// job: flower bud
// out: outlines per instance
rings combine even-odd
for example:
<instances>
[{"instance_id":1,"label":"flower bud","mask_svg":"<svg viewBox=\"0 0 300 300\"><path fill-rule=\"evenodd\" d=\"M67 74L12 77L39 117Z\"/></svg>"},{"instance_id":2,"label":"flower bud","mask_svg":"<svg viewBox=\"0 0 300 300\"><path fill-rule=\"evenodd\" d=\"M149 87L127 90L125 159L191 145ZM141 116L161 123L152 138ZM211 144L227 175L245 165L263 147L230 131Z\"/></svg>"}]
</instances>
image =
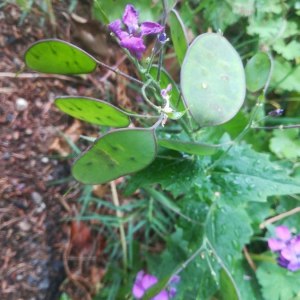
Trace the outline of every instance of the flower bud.
<instances>
[{"instance_id":1,"label":"flower bud","mask_svg":"<svg viewBox=\"0 0 300 300\"><path fill-rule=\"evenodd\" d=\"M275 110L271 111L267 114L271 117L277 117L282 115L283 111L283 109L277 109Z\"/></svg>"}]
</instances>

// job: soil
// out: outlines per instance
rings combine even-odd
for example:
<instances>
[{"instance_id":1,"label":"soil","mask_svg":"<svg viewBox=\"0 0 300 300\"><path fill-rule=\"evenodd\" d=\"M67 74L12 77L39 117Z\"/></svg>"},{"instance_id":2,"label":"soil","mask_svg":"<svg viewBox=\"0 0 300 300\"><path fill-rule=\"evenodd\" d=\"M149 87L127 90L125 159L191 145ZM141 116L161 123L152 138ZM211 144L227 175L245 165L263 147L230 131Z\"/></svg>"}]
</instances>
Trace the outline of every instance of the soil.
<instances>
[{"instance_id":1,"label":"soil","mask_svg":"<svg viewBox=\"0 0 300 300\"><path fill-rule=\"evenodd\" d=\"M67 11L68 5L67 1L52 1L56 20L55 27L48 19L41 25L43 17L38 7L34 7L21 24L22 11L16 4L7 4L0 9L0 190L0 300L58 300L62 290L67 291L73 299L90 299L101 279L104 273L101 249L106 242L80 222L62 222L63 219L77 214L81 207L78 201L82 191L82 186L72 180L70 173L72 150L58 132L63 132L72 142L77 142L80 134L97 135L97 128L75 120L58 111L54 104L55 97L59 95L82 95L106 99L117 99L126 109L131 109L132 105L124 88L125 83L104 70L97 70L95 74L81 77L39 74L27 69L16 78L13 75L24 67L23 56L29 45L42 38L56 37L83 46L88 50L96 49L84 41L84 32L78 24L75 31L76 35L72 34L72 23ZM103 53L94 50L94 54L112 64L125 61L121 51L116 51L105 30L100 28L101 35L97 37L108 43L108 52L113 56L102 58ZM76 12L80 12L81 16L89 16L91 9L90 5L80 3ZM106 185L93 188L96 194L105 197ZM126 62L119 67L122 72L129 72ZM90 258L82 263L83 256L88 254ZM80 142L80 147L86 147L86 142ZM67 197L62 196L72 187ZM94 30L94 22L88 26Z\"/></svg>"}]
</instances>

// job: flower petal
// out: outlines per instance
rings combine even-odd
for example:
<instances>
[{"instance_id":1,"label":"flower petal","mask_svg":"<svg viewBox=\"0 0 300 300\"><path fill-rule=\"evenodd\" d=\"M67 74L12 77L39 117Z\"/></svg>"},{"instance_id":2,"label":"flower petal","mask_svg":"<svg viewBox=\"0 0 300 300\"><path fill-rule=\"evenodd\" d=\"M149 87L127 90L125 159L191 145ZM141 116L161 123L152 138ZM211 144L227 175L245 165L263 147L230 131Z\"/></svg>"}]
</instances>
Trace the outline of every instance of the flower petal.
<instances>
[{"instance_id":1,"label":"flower petal","mask_svg":"<svg viewBox=\"0 0 300 300\"><path fill-rule=\"evenodd\" d=\"M126 31L122 30L121 24L121 20L116 20L108 25L109 29L115 34L120 41L123 39L128 38L129 36L129 35Z\"/></svg>"},{"instance_id":2,"label":"flower petal","mask_svg":"<svg viewBox=\"0 0 300 300\"><path fill-rule=\"evenodd\" d=\"M161 96L164 98L168 97L167 91L168 92L172 90L172 84L169 84L166 89L162 89L161 92Z\"/></svg>"},{"instance_id":3,"label":"flower petal","mask_svg":"<svg viewBox=\"0 0 300 300\"><path fill-rule=\"evenodd\" d=\"M154 297L149 300L169 300L169 296L167 291L166 290L162 290L161 292Z\"/></svg>"},{"instance_id":4,"label":"flower petal","mask_svg":"<svg viewBox=\"0 0 300 300\"><path fill-rule=\"evenodd\" d=\"M300 269L300 260L298 259L292 261L288 264L287 268L291 271L298 271L296 270Z\"/></svg>"},{"instance_id":5,"label":"flower petal","mask_svg":"<svg viewBox=\"0 0 300 300\"><path fill-rule=\"evenodd\" d=\"M285 259L281 254L280 257L276 259L279 266L284 267L282 268L287 268L287 267L289 263L289 261Z\"/></svg>"},{"instance_id":6,"label":"flower petal","mask_svg":"<svg viewBox=\"0 0 300 300\"><path fill-rule=\"evenodd\" d=\"M146 290L150 287L158 282L158 279L154 276L147 274L142 278L142 285L145 290Z\"/></svg>"},{"instance_id":7,"label":"flower petal","mask_svg":"<svg viewBox=\"0 0 300 300\"><path fill-rule=\"evenodd\" d=\"M177 291L175 287L170 287L169 290L169 294L170 298L173 298L177 293Z\"/></svg>"},{"instance_id":8,"label":"flower petal","mask_svg":"<svg viewBox=\"0 0 300 300\"><path fill-rule=\"evenodd\" d=\"M145 273L142 269L141 271L138 272L135 279L136 284L137 282L140 283L141 283L143 277Z\"/></svg>"},{"instance_id":9,"label":"flower petal","mask_svg":"<svg viewBox=\"0 0 300 300\"><path fill-rule=\"evenodd\" d=\"M276 229L276 233L279 238L284 241L289 241L291 238L291 233L289 229L285 226L278 226Z\"/></svg>"},{"instance_id":10,"label":"flower petal","mask_svg":"<svg viewBox=\"0 0 300 300\"><path fill-rule=\"evenodd\" d=\"M162 31L163 31L164 27L157 23L153 22L143 22L140 27L140 34L141 36L151 34L156 34Z\"/></svg>"},{"instance_id":11,"label":"flower petal","mask_svg":"<svg viewBox=\"0 0 300 300\"><path fill-rule=\"evenodd\" d=\"M281 252L281 254L285 259L290 261L293 260L296 256L294 252L292 247L285 247Z\"/></svg>"},{"instance_id":12,"label":"flower petal","mask_svg":"<svg viewBox=\"0 0 300 300\"><path fill-rule=\"evenodd\" d=\"M139 299L140 298L142 298L145 292L145 290L140 283L135 283L132 290L132 294L135 295L133 296Z\"/></svg>"},{"instance_id":13,"label":"flower petal","mask_svg":"<svg viewBox=\"0 0 300 300\"><path fill-rule=\"evenodd\" d=\"M128 4L125 9L122 20L125 25L127 25L129 33L130 34L135 34L135 33L139 26L138 24L139 14L134 8L131 4Z\"/></svg>"},{"instance_id":14,"label":"flower petal","mask_svg":"<svg viewBox=\"0 0 300 300\"><path fill-rule=\"evenodd\" d=\"M296 237L292 239L291 242L290 246L293 248L295 255L300 255L300 242L297 237Z\"/></svg>"},{"instance_id":15,"label":"flower petal","mask_svg":"<svg viewBox=\"0 0 300 300\"><path fill-rule=\"evenodd\" d=\"M268 241L268 245L271 250L274 251L279 251L286 247L286 244L282 241L275 238L270 238Z\"/></svg>"},{"instance_id":16,"label":"flower petal","mask_svg":"<svg viewBox=\"0 0 300 300\"><path fill-rule=\"evenodd\" d=\"M146 45L145 47L143 40L140 38L134 37L130 37L122 40L121 39L120 45L125 48L129 50L131 53L132 54L140 59L141 57L141 53L143 53L146 49Z\"/></svg>"}]
</instances>

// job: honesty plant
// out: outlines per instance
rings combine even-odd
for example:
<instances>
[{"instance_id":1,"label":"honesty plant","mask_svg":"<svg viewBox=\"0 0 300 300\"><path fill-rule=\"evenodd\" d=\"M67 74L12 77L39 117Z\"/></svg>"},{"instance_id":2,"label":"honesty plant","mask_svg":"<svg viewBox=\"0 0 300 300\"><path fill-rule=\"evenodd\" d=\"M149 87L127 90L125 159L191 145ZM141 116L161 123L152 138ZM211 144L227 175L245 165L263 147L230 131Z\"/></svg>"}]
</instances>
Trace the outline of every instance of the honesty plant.
<instances>
[{"instance_id":1,"label":"honesty plant","mask_svg":"<svg viewBox=\"0 0 300 300\"><path fill-rule=\"evenodd\" d=\"M259 126L264 119L282 116L283 110L278 108L265 115L259 115L265 99L273 69L273 60L269 53L257 52L247 63L245 69L239 54L221 32L200 34L189 46L185 28L178 12L172 9L176 1L162 0L161 24L150 21L139 23L139 13L132 4L124 5L123 19L111 20L108 25L112 35L132 61L140 75L138 79L109 66L72 44L56 39L42 40L31 45L25 54L26 66L39 72L61 74L80 74L91 73L98 67L102 67L128 79L140 87L140 93L149 110L144 115L126 111L103 100L80 96L58 96L54 102L60 110L78 119L105 127L108 131L100 136L83 152L77 157L72 166L72 174L76 180L85 184L102 184L135 172L125 187L125 194L130 195L141 186L150 196L172 211L178 218L174 231L175 237L169 237L168 243L181 253L180 260L173 252L166 249L160 262L168 261L161 270L164 276L159 282L156 276L138 272L131 292L138 299L166 300L173 297L184 299L209 299L215 295L225 300L240 300L253 286L243 289L248 284L240 279L247 275L241 262L241 252L250 241L250 236L257 231L257 223L267 216L263 210L256 217L257 205L267 204L267 196L300 193L300 181L289 176L284 168L270 161L267 155L258 153L246 145L236 145L248 134L258 134L260 129L289 129L300 125L265 127ZM286 227L281 226L276 229L278 239L269 239L269 248L279 254L278 264L292 271L300 269L300 237L293 237ZM180 80L179 85L163 67L164 46L171 41L180 68ZM246 119L240 110L245 101L246 87L257 99L255 106L250 100L247 104L250 117ZM145 57L146 45L143 37L150 34L157 36L150 57ZM147 187L158 182L170 195ZM201 288L197 293L189 280L185 278L195 279ZM143 120L134 124L150 124L143 127L135 127L130 123L133 118ZM196 261L196 267L191 267L190 261ZM168 197L178 198L176 202L171 201ZM182 271L180 283L177 276ZM157 57L158 65L152 64ZM176 280L178 295L174 285ZM167 21L171 27L168 32ZM123 241L125 249L127 241Z\"/></svg>"}]
</instances>

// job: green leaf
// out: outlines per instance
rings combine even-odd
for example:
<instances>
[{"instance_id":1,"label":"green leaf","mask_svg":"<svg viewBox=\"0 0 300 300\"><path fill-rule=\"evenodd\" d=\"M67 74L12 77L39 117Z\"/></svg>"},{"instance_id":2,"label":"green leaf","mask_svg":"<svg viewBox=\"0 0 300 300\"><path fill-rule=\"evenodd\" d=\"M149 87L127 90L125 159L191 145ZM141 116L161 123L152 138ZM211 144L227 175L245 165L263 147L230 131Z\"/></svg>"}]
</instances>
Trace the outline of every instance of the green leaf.
<instances>
[{"instance_id":1,"label":"green leaf","mask_svg":"<svg viewBox=\"0 0 300 300\"><path fill-rule=\"evenodd\" d=\"M299 292L300 273L293 273L284 268L280 267L276 264L269 262L262 262L259 267L256 273L259 283L262 288L262 292L264 299L280 300L292 300Z\"/></svg>"},{"instance_id":2,"label":"green leaf","mask_svg":"<svg viewBox=\"0 0 300 300\"><path fill-rule=\"evenodd\" d=\"M291 63L287 61L283 61L279 59L275 59L274 64L274 69L273 74L271 80L271 86L277 85L276 86L277 88L289 91L295 91L300 92L299 77L300 79L300 64L296 65L297 66L292 67ZM277 84L280 83L279 85Z\"/></svg>"},{"instance_id":3,"label":"green leaf","mask_svg":"<svg viewBox=\"0 0 300 300\"><path fill-rule=\"evenodd\" d=\"M257 18L249 18L249 24L247 28L247 33L250 35L259 35L260 38L264 40L264 44L271 45L271 47L274 43L274 41L278 39L278 33L280 33L280 38L287 38L296 35L298 31L298 27L296 22L290 21L287 22L286 19L281 17L276 19L269 18L271 19L262 18L264 19ZM283 32L281 31L283 27Z\"/></svg>"},{"instance_id":4,"label":"green leaf","mask_svg":"<svg viewBox=\"0 0 300 300\"><path fill-rule=\"evenodd\" d=\"M215 5L207 5L205 8L204 13L205 23L207 27L212 26L216 32L220 29L223 33L225 31L227 27L235 23L239 20L240 16L240 15L233 13L233 10L231 6L225 1L220 1Z\"/></svg>"},{"instance_id":5,"label":"green leaf","mask_svg":"<svg viewBox=\"0 0 300 300\"><path fill-rule=\"evenodd\" d=\"M197 155L212 155L216 153L218 149L219 148L213 145L205 144L204 144L192 142L176 140L164 139L160 139L159 137L158 142L158 144L163 147L174 150Z\"/></svg>"},{"instance_id":6,"label":"green leaf","mask_svg":"<svg viewBox=\"0 0 300 300\"><path fill-rule=\"evenodd\" d=\"M244 102L245 94L245 75L242 62L238 54L228 41L223 37L218 34L210 33L200 35L196 38L189 48L183 65L181 71L181 89L187 107L192 106L189 111L199 126L212 126L224 123L234 117Z\"/></svg>"},{"instance_id":7,"label":"green leaf","mask_svg":"<svg viewBox=\"0 0 300 300\"><path fill-rule=\"evenodd\" d=\"M293 198L289 196L283 196L285 197L280 197L279 201L279 205L276 208L276 214L280 215L281 214L285 213L292 210L299 206L299 200ZM299 213L295 213L277 222L276 225L284 225L290 228L296 229L296 233L300 232L300 215Z\"/></svg>"},{"instance_id":8,"label":"green leaf","mask_svg":"<svg viewBox=\"0 0 300 300\"><path fill-rule=\"evenodd\" d=\"M244 16L251 16L254 12L254 0L226 0L231 6L233 10L233 13L238 14Z\"/></svg>"},{"instance_id":9,"label":"green leaf","mask_svg":"<svg viewBox=\"0 0 300 300\"><path fill-rule=\"evenodd\" d=\"M220 292L222 296L222 300L242 300L238 289L230 273L225 268L221 268L219 275L220 277Z\"/></svg>"},{"instance_id":10,"label":"green leaf","mask_svg":"<svg viewBox=\"0 0 300 300\"><path fill-rule=\"evenodd\" d=\"M244 210L239 208L232 208L227 206L213 208L211 213L206 223L206 227L207 237L213 246L216 252L219 256L223 263L228 269L230 273L233 268L233 260L236 259L242 258L242 250L244 245L248 243L252 234L252 230L250 224L250 220L248 216Z\"/></svg>"},{"instance_id":11,"label":"green leaf","mask_svg":"<svg viewBox=\"0 0 300 300\"><path fill-rule=\"evenodd\" d=\"M299 133L299 129L297 128L291 128L293 129L281 130L274 130L273 133L274 136L270 139L270 144L269 146L271 151L274 153L280 158L295 159L300 156L300 142L298 139Z\"/></svg>"},{"instance_id":12,"label":"green leaf","mask_svg":"<svg viewBox=\"0 0 300 300\"><path fill-rule=\"evenodd\" d=\"M169 11L175 7L176 5L178 0L165 0L166 4L166 8L168 12Z\"/></svg>"},{"instance_id":13,"label":"green leaf","mask_svg":"<svg viewBox=\"0 0 300 300\"><path fill-rule=\"evenodd\" d=\"M97 0L94 0L94 12L96 15L100 14L101 18L101 19L107 26L110 22L106 14L105 13Z\"/></svg>"},{"instance_id":14,"label":"green leaf","mask_svg":"<svg viewBox=\"0 0 300 300\"><path fill-rule=\"evenodd\" d=\"M274 44L273 49L278 53L282 55L285 59L290 60L296 59L300 57L300 43L294 40L287 44L282 40L280 40Z\"/></svg>"},{"instance_id":15,"label":"green leaf","mask_svg":"<svg viewBox=\"0 0 300 300\"><path fill-rule=\"evenodd\" d=\"M151 129L123 129L115 130L101 136L84 152L77 158L73 164L72 173L75 179L86 184L99 184L107 182L127 174L139 171L151 163L155 158L157 151L157 144L154 130L150 128Z\"/></svg>"},{"instance_id":16,"label":"green leaf","mask_svg":"<svg viewBox=\"0 0 300 300\"><path fill-rule=\"evenodd\" d=\"M172 85L172 91L168 92L170 96L170 103L173 109L177 110L178 111L182 111L186 110L186 109L182 101L179 90L176 84L169 73L165 70L162 67L161 72L160 86L163 90L164 89L170 84ZM154 65L150 68L150 73L152 77L156 80L156 78L158 70L158 66Z\"/></svg>"},{"instance_id":17,"label":"green leaf","mask_svg":"<svg viewBox=\"0 0 300 300\"><path fill-rule=\"evenodd\" d=\"M159 282L152 286L148 289L146 291L143 297L142 296L142 300L147 300L151 299L155 296L162 290L164 289L164 288L167 284L171 278L171 275L167 275L169 276L166 276L161 280Z\"/></svg>"},{"instance_id":18,"label":"green leaf","mask_svg":"<svg viewBox=\"0 0 300 300\"><path fill-rule=\"evenodd\" d=\"M173 10L171 10L169 15L170 27L171 38L174 46L174 48L179 64L182 65L185 56L188 48L188 43L187 36L185 30L184 25L177 11Z\"/></svg>"},{"instance_id":19,"label":"green leaf","mask_svg":"<svg viewBox=\"0 0 300 300\"><path fill-rule=\"evenodd\" d=\"M96 69L97 65L97 61L90 55L81 49L67 42L55 39L49 39L47 40L41 40L35 43L28 48L25 54L25 62L27 66L33 70L45 73L60 74L79 74L92 73Z\"/></svg>"},{"instance_id":20,"label":"green leaf","mask_svg":"<svg viewBox=\"0 0 300 300\"><path fill-rule=\"evenodd\" d=\"M256 9L261 13L265 12L266 13L273 13L278 14L282 13L283 6L281 0L257 0L256 3Z\"/></svg>"},{"instance_id":21,"label":"green leaf","mask_svg":"<svg viewBox=\"0 0 300 300\"><path fill-rule=\"evenodd\" d=\"M162 193L153 189L152 189L148 187L144 187L145 190L153 197L163 205L169 208L175 212L179 212L181 211L180 207L178 207L176 203L172 201Z\"/></svg>"},{"instance_id":22,"label":"green leaf","mask_svg":"<svg viewBox=\"0 0 300 300\"><path fill-rule=\"evenodd\" d=\"M187 112L188 112L190 108L188 108L183 111L179 111L165 112L165 113L169 118L173 120L177 120L183 117L186 113Z\"/></svg>"},{"instance_id":23,"label":"green leaf","mask_svg":"<svg viewBox=\"0 0 300 300\"><path fill-rule=\"evenodd\" d=\"M249 263L245 260L238 260L234 265L234 271L232 275L239 291L241 295L241 299L244 300L263 300L258 283L257 281L255 272L249 267Z\"/></svg>"},{"instance_id":24,"label":"green leaf","mask_svg":"<svg viewBox=\"0 0 300 300\"><path fill-rule=\"evenodd\" d=\"M55 104L59 109L68 114L76 118L93 124L105 126L118 127L126 127L130 124L130 120L126 113L114 106L104 101L93 98L85 97L64 96L62 97L57 97L55 100Z\"/></svg>"},{"instance_id":25,"label":"green leaf","mask_svg":"<svg viewBox=\"0 0 300 300\"><path fill-rule=\"evenodd\" d=\"M267 82L270 75L271 70L272 66L272 62L269 55L267 53L263 52L259 52L253 56L247 63L245 70L246 76L246 85L248 90L252 92L255 92L259 90L264 87Z\"/></svg>"},{"instance_id":26,"label":"green leaf","mask_svg":"<svg viewBox=\"0 0 300 300\"><path fill-rule=\"evenodd\" d=\"M170 190L176 197L181 194L188 192L200 173L200 167L198 163L194 161L187 159L183 159L183 157L180 153L176 152L175 153L170 151L171 152L163 153L164 158L156 158L154 162L149 166L145 169L139 172L132 176L127 185L124 192L124 195L129 195L133 193L140 187L156 183L160 183L164 189Z\"/></svg>"},{"instance_id":27,"label":"green leaf","mask_svg":"<svg viewBox=\"0 0 300 300\"><path fill-rule=\"evenodd\" d=\"M220 164L210 174L210 178L208 182L202 182L203 190L208 190L207 197L214 197L217 190L217 199L218 203L226 204L235 206L248 201L256 201L265 202L268 196L277 195L282 195L300 193L300 181L289 177L284 170L280 169L280 167L270 162L266 154L261 154L251 150L249 146L235 146L227 155Z\"/></svg>"}]
</instances>

